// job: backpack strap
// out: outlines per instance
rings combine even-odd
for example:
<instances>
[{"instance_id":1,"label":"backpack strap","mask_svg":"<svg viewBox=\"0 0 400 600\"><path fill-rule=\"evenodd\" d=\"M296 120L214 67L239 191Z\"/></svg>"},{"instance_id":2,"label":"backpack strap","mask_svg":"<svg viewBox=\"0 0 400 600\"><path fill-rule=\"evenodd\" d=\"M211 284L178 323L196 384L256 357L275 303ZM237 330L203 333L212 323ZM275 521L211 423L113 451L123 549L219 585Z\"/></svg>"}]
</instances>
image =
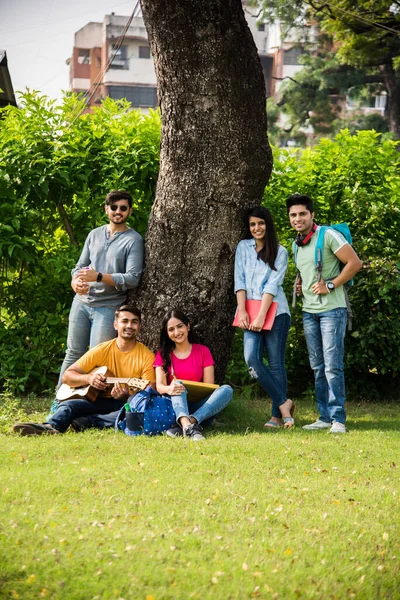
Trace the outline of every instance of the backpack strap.
<instances>
[{"instance_id":1,"label":"backpack strap","mask_svg":"<svg viewBox=\"0 0 400 600\"><path fill-rule=\"evenodd\" d=\"M296 305L297 295L296 291L298 282L300 277L300 274L297 268L297 259L298 247L294 240L292 246L293 255L294 261L296 268L296 276L293 287L292 296L292 307L294 308Z\"/></svg>"},{"instance_id":2,"label":"backpack strap","mask_svg":"<svg viewBox=\"0 0 400 600\"><path fill-rule=\"evenodd\" d=\"M352 331L352 326L353 314L351 306L349 299L347 287L343 286L345 298L347 312L348 320L348 324L347 322L348 327L348 331Z\"/></svg>"},{"instance_id":3,"label":"backpack strap","mask_svg":"<svg viewBox=\"0 0 400 600\"><path fill-rule=\"evenodd\" d=\"M317 233L318 237L316 242L314 259L315 259L316 268L318 275L318 281L321 281L322 277L323 263L323 251L325 234L328 227L326 226L320 226Z\"/></svg>"},{"instance_id":4,"label":"backpack strap","mask_svg":"<svg viewBox=\"0 0 400 600\"><path fill-rule=\"evenodd\" d=\"M317 280L319 283L322 279L323 263L323 250L325 234L327 226L320 226L317 232L317 240L315 248L315 253L314 258L316 267L317 275ZM319 294L319 302L322 303L322 298Z\"/></svg>"},{"instance_id":5,"label":"backpack strap","mask_svg":"<svg viewBox=\"0 0 400 600\"><path fill-rule=\"evenodd\" d=\"M301 277L299 271L296 272L296 277L294 282L292 294L292 305L293 309L296 305L297 295L297 285Z\"/></svg>"}]
</instances>

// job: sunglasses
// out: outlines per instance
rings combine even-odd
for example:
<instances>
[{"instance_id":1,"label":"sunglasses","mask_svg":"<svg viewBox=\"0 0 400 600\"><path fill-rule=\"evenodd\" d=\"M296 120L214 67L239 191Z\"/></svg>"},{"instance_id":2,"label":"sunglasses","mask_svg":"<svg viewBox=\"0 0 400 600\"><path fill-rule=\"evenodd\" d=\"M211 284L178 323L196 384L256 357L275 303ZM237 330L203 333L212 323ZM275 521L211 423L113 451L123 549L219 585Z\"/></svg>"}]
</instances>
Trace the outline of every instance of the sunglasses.
<instances>
[{"instance_id":1,"label":"sunglasses","mask_svg":"<svg viewBox=\"0 0 400 600\"><path fill-rule=\"evenodd\" d=\"M122 212L126 212L128 209L129 211L129 206L124 205L120 206L113 204L110 206L111 211L115 212L119 209Z\"/></svg>"}]
</instances>

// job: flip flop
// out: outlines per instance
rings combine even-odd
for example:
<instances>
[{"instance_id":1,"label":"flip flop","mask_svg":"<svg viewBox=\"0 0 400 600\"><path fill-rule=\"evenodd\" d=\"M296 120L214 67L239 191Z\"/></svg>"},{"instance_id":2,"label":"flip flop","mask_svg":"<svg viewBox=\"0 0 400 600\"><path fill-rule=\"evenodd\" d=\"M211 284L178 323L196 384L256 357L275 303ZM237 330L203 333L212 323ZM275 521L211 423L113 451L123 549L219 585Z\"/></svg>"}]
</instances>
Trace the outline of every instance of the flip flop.
<instances>
[{"instance_id":1,"label":"flip flop","mask_svg":"<svg viewBox=\"0 0 400 600\"><path fill-rule=\"evenodd\" d=\"M266 428L275 429L277 428L279 428L282 426L278 423L271 420L264 424L265 429Z\"/></svg>"},{"instance_id":2,"label":"flip flop","mask_svg":"<svg viewBox=\"0 0 400 600\"><path fill-rule=\"evenodd\" d=\"M282 426L286 429L294 427L294 421L293 417L287 417L283 418L284 425Z\"/></svg>"}]
</instances>

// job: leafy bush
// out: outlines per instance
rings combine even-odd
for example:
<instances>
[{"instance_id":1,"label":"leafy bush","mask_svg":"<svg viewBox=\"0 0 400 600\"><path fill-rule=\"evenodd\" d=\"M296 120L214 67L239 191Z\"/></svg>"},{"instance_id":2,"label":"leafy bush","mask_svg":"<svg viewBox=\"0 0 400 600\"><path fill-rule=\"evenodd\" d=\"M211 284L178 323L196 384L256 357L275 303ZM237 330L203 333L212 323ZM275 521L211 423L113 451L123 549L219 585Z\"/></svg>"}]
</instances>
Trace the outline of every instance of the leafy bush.
<instances>
[{"instance_id":1,"label":"leafy bush","mask_svg":"<svg viewBox=\"0 0 400 600\"><path fill-rule=\"evenodd\" d=\"M360 131L353 137L348 130L344 130L333 140L323 139L316 147L295 154L288 151L275 151L274 171L265 194L265 203L272 211L276 220L281 241L290 252L294 232L290 229L285 207L285 198L294 192L305 193L311 196L315 203L315 216L317 223L326 224L345 221L351 226L354 247L363 262L363 270L355 277L355 284L350 290L349 294L354 314L353 331L346 338L346 368L357 377L366 376L371 373L396 376L400 371L400 305L399 301L400 281L399 275L400 259L400 180L399 176L400 158L395 142L389 141L380 142L380 135L372 131ZM292 330L288 351L288 362L292 379L302 365L308 364L304 342L295 343L303 337L299 305L292 315ZM291 263L285 286L289 297L294 277L294 265Z\"/></svg>"},{"instance_id":2,"label":"leafy bush","mask_svg":"<svg viewBox=\"0 0 400 600\"><path fill-rule=\"evenodd\" d=\"M67 318L71 303L70 272L79 255L88 231L106 222L103 197L112 189L127 189L134 198L133 212L130 222L135 229L144 235L157 181L159 158L160 120L157 111L145 116L139 111L130 111L128 102L108 99L93 114L79 116L83 105L74 95L66 95L60 106L35 92L22 95L20 109L9 107L1 111L0 128L0 253L2 264L0 279L0 385L7 383L10 390L41 389L53 385L60 366L66 342Z\"/></svg>"},{"instance_id":3,"label":"leafy bush","mask_svg":"<svg viewBox=\"0 0 400 600\"><path fill-rule=\"evenodd\" d=\"M70 271L78 258L87 232L105 222L104 198L109 189L124 188L131 192L135 201L131 225L144 235L156 185L159 163L160 120L157 111L144 116L139 111L130 111L128 102L108 99L93 114L78 116L83 104L73 95L66 95L60 106L35 93L22 95L21 108L8 107L1 111L0 128L0 253L2 264L0 279L0 385L16 392L47 388L54 383L62 360L66 339L68 313L71 304ZM362 131L353 136L345 129L334 140L322 139L316 147L302 151L274 150L274 172L265 191L265 203L273 213L281 241L291 253L292 234L286 213L285 198L296 191L309 194L315 201L317 223L347 221L351 226L355 249L365 264L349 294L355 315L352 334L347 336L346 367L358 381L376 376L394 377L400 372L399 264L400 233L399 222L400 200L399 156L395 143L372 131ZM289 335L287 361L291 387L298 391L310 384L311 377L302 329L301 310L299 305L292 313L292 327ZM242 355L242 339L239 331L235 338L228 377L234 384L251 384ZM294 263L290 261L284 288L289 298L295 273Z\"/></svg>"}]
</instances>

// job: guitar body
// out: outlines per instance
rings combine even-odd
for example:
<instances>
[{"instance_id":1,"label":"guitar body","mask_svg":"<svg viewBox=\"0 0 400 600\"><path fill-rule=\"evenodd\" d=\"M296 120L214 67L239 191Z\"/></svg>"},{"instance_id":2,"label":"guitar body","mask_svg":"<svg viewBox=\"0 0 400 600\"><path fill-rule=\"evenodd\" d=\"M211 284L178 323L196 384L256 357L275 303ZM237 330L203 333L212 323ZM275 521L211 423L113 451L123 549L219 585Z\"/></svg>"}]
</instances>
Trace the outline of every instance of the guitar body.
<instances>
[{"instance_id":1,"label":"guitar body","mask_svg":"<svg viewBox=\"0 0 400 600\"><path fill-rule=\"evenodd\" d=\"M56 398L59 402L74 399L85 399L91 402L95 402L97 398L100 391L90 385L77 387L75 388L71 387L66 384L62 384L57 391ZM90 373L99 373L103 375L112 375L106 366L93 369Z\"/></svg>"},{"instance_id":2,"label":"guitar body","mask_svg":"<svg viewBox=\"0 0 400 600\"><path fill-rule=\"evenodd\" d=\"M66 384L62 384L58 390L55 398L60 402L73 399L85 399L91 402L95 402L100 392L101 391L89 385L72 388ZM105 365L94 369L89 373L99 373L105 376L107 384L112 385L118 382L127 384L132 394L135 391L145 389L150 382L149 380L145 380L134 378L115 378Z\"/></svg>"}]
</instances>

